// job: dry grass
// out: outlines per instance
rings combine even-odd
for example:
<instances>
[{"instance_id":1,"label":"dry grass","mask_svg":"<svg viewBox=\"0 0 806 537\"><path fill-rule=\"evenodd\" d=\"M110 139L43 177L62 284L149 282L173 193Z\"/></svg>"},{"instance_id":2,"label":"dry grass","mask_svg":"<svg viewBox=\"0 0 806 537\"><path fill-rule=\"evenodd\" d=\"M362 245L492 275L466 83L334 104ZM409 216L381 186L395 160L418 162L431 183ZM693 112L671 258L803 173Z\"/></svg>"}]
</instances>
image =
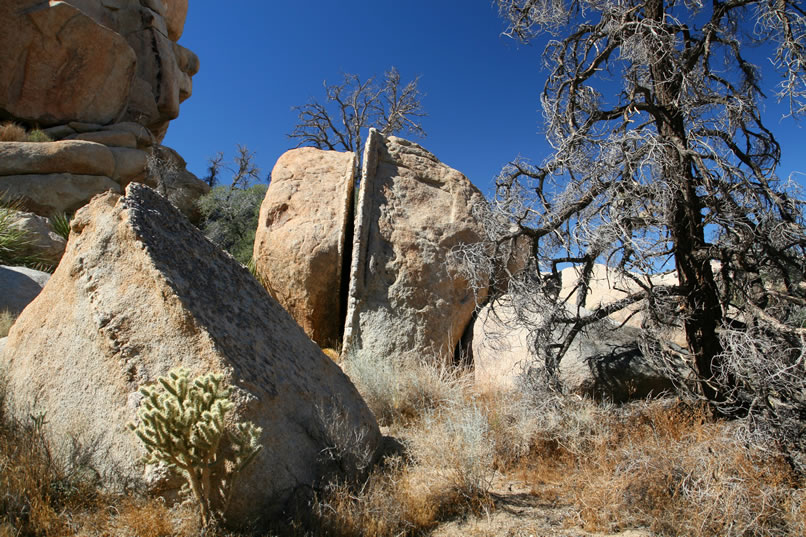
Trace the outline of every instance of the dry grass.
<instances>
[{"instance_id":1,"label":"dry grass","mask_svg":"<svg viewBox=\"0 0 806 537\"><path fill-rule=\"evenodd\" d=\"M16 315L7 310L0 310L0 339L7 336L17 317Z\"/></svg>"},{"instance_id":2,"label":"dry grass","mask_svg":"<svg viewBox=\"0 0 806 537\"><path fill-rule=\"evenodd\" d=\"M8 121L0 125L0 142L48 142L53 141L46 133L39 129L34 129L29 132L23 127L13 122Z\"/></svg>"},{"instance_id":3,"label":"dry grass","mask_svg":"<svg viewBox=\"0 0 806 537\"><path fill-rule=\"evenodd\" d=\"M27 141L27 131L22 127L10 121L0 125L0 142L22 142Z\"/></svg>"},{"instance_id":4,"label":"dry grass","mask_svg":"<svg viewBox=\"0 0 806 537\"><path fill-rule=\"evenodd\" d=\"M717 422L702 408L675 401L642 402L619 407L547 392L477 396L463 373L422 363L407 367L400 364L364 373L358 385L406 447L405 454L390 456L361 483L336 483L316 492L278 523L269 535L290 536L383 537L424 535L462 520L496 521L508 484L517 483L542 510L541 518L523 520L519 527L534 528L541 535L577 535L584 531L612 533L639 527L659 536L794 536L806 534L806 497L800 480L776 453L742 441L741 422ZM85 536L236 536L223 530L201 530L193 506L167 506L160 501L98 492L86 476L93 473L58 469L35 424L4 423L0 431L0 537L80 535ZM495 527L485 526L483 534L498 534ZM355 365L345 364L348 371L356 372ZM398 374L398 387L389 379ZM556 505L554 515L545 514Z\"/></svg>"}]
</instances>

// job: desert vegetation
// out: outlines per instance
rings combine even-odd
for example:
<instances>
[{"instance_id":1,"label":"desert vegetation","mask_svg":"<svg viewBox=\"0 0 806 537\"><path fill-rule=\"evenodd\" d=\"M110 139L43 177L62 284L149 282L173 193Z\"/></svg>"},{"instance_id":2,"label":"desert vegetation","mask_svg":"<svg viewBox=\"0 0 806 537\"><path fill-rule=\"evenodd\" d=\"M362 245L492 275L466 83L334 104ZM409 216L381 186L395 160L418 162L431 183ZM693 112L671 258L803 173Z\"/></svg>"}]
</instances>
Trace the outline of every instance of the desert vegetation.
<instances>
[{"instance_id":1,"label":"desert vegetation","mask_svg":"<svg viewBox=\"0 0 806 537\"><path fill-rule=\"evenodd\" d=\"M476 393L465 368L385 363L361 358L347 369L389 434L401 443L361 482L333 482L302 501L267 529L237 532L207 528L205 535L238 536L255 535L328 536L465 535L606 535L633 528L657 536L795 536L806 532L806 500L802 478L766 440L758 436L747 421L717 419L702 403L675 398L636 402L619 406L546 390L536 394L533 387L496 395ZM128 491L103 491L96 487L96 473L82 461L82 446L71 444L67 466L55 464L55 452L66 447L48 445L40 434L48 416L33 416L23 423L3 418L0 434L0 536L88 535L194 536L202 533L197 507L191 503L172 505Z\"/></svg>"},{"instance_id":2,"label":"desert vegetation","mask_svg":"<svg viewBox=\"0 0 806 537\"><path fill-rule=\"evenodd\" d=\"M44 132L40 129L36 128L29 131L23 127L13 122L8 121L0 125L0 141L5 142L49 142L53 140Z\"/></svg>"}]
</instances>

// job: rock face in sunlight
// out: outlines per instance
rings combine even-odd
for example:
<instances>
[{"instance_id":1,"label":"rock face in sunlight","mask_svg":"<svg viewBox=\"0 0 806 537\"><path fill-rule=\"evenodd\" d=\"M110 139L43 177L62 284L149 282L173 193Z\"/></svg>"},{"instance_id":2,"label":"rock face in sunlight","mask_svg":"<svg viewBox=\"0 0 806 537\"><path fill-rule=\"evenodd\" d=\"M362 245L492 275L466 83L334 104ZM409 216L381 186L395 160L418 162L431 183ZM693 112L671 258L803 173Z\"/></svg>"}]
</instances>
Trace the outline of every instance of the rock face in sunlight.
<instances>
[{"instance_id":1,"label":"rock face in sunlight","mask_svg":"<svg viewBox=\"0 0 806 537\"><path fill-rule=\"evenodd\" d=\"M387 138L372 129L366 144L357 209L343 354L347 359L355 353L368 352L380 356L397 356L446 360L451 358L476 305L473 292L468 283L457 273L449 260L449 253L454 246L478 242L481 236L481 223L475 220L471 211L475 204L484 203L483 196L464 175L442 163L433 155L417 144L393 136Z\"/></svg>"},{"instance_id":2,"label":"rock face in sunlight","mask_svg":"<svg viewBox=\"0 0 806 537\"><path fill-rule=\"evenodd\" d=\"M194 201L210 188L186 170L184 160L173 151L160 145L170 121L178 116L180 102L190 97L193 77L200 65L194 53L175 43L181 36L188 7L187 0L73 0L58 2L31 0L6 0L0 3L0 25L13 31L0 30L0 117L28 130L41 127L36 144L27 136L15 139L0 135L0 194L19 200L24 209L46 217L80 208L95 195L107 191L119 193L129 182L136 181L156 187L192 219L199 217Z\"/></svg>"},{"instance_id":3,"label":"rock face in sunlight","mask_svg":"<svg viewBox=\"0 0 806 537\"><path fill-rule=\"evenodd\" d=\"M286 152L277 162L271 174L271 181L261 208L254 248L256 270L280 304L293 316L309 336L322 347L338 347L343 318L340 302L345 241L352 226L352 207L355 158L353 154L312 148L300 148Z\"/></svg>"},{"instance_id":4,"label":"rock face in sunlight","mask_svg":"<svg viewBox=\"0 0 806 537\"><path fill-rule=\"evenodd\" d=\"M102 124L131 120L148 127L159 140L163 138L169 122L179 115L179 103L190 96L192 89L191 77L198 71L198 57L176 43L181 35L187 10L187 0L119 0L108 2L93 0L68 0L64 2L42 2L38 0L5 0L0 7L0 20L15 31L0 32L0 93L0 112L24 122L47 127L77 121Z\"/></svg>"},{"instance_id":5,"label":"rock face in sunlight","mask_svg":"<svg viewBox=\"0 0 806 537\"><path fill-rule=\"evenodd\" d=\"M664 365L645 358L640 351L641 331L633 327L620 325L606 319L580 333L560 362L559 379L567 391L619 402L673 390L673 386ZM488 304L481 309L473 325L472 351L476 387L484 391L517 389L519 382L528 381L529 375L536 379L544 378L545 365L537 361L530 351L534 342L523 322L515 320L513 308L508 304L509 297L505 295L493 304ZM533 319L534 324L539 324L539 319ZM558 333L557 342L562 341Z\"/></svg>"},{"instance_id":6,"label":"rock face in sunlight","mask_svg":"<svg viewBox=\"0 0 806 537\"><path fill-rule=\"evenodd\" d=\"M0 360L8 380L7 411L21 419L40 412L46 416L45 435L65 458L72 438L91 453L91 463L107 485L142 484L155 493L171 491L163 473L148 471L137 461L144 451L125 423L135 419L141 397L137 388L182 365L194 376L211 371L220 372L235 389L234 420L249 420L263 428L263 451L237 482L227 518L234 522L261 519L275 515L292 496L328 477L355 477L372 461L381 437L375 419L347 377L317 347L244 268L204 238L170 203L147 187L132 182L124 197L110 192L99 196L76 214L63 260L39 296L26 308L12 328Z\"/></svg>"}]
</instances>

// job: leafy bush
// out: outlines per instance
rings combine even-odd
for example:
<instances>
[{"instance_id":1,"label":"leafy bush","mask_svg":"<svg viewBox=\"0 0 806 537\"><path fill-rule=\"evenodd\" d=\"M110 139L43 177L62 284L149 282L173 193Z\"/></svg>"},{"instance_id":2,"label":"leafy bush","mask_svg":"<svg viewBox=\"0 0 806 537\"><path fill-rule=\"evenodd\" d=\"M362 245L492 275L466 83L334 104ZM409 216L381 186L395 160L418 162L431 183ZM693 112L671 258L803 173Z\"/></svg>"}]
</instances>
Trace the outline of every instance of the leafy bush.
<instances>
[{"instance_id":1,"label":"leafy bush","mask_svg":"<svg viewBox=\"0 0 806 537\"><path fill-rule=\"evenodd\" d=\"M244 265L248 265L252 257L254 240L258 224L259 211L268 186L263 184L258 184L245 189L222 186L214 187L210 192L199 199L198 204L203 217L203 222L201 228L204 234L214 243L231 254Z\"/></svg>"},{"instance_id":2,"label":"leafy bush","mask_svg":"<svg viewBox=\"0 0 806 537\"><path fill-rule=\"evenodd\" d=\"M51 142L54 140L43 131L39 129L34 129L27 134L27 140L25 141L31 142L35 142L39 143L46 142Z\"/></svg>"},{"instance_id":3,"label":"leafy bush","mask_svg":"<svg viewBox=\"0 0 806 537\"><path fill-rule=\"evenodd\" d=\"M167 377L158 377L158 385L141 387L140 391L145 397L138 411L139 424L130 423L129 427L143 443L148 453L145 459L146 464L164 463L181 473L187 481L184 493L191 493L199 504L202 522L205 526L226 511L235 478L256 456L263 448L259 441L262 430L250 422L238 422L227 428L225 418L234 405L229 399L232 392L231 388L222 386L222 376L212 373L198 377L191 382L187 369L179 368L171 371ZM231 468L224 469L219 458L219 447L225 431L231 443ZM217 465L225 475L216 476L222 489L215 488L213 470ZM222 497L215 497L214 491L224 490Z\"/></svg>"}]
</instances>

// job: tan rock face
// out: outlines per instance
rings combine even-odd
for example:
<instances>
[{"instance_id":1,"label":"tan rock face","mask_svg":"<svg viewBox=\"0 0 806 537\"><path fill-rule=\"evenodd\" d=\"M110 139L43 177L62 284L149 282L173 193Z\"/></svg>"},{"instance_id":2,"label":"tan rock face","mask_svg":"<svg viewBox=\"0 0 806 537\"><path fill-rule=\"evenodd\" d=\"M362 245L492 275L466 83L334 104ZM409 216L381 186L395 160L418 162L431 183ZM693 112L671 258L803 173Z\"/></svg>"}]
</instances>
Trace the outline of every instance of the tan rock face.
<instances>
[{"instance_id":1,"label":"tan rock face","mask_svg":"<svg viewBox=\"0 0 806 537\"><path fill-rule=\"evenodd\" d=\"M23 174L69 173L83 175L100 175L112 177L115 170L115 159L112 153L106 146L96 143L84 141L59 141L44 143L20 142L0 142L0 176Z\"/></svg>"},{"instance_id":2,"label":"tan rock face","mask_svg":"<svg viewBox=\"0 0 806 537\"><path fill-rule=\"evenodd\" d=\"M4 26L0 34L0 92L0 111L17 118L47 126L75 119L100 123L110 123L120 118L126 110L132 81L136 69L137 57L124 37L86 15L75 7L63 2L48 3L35 0L4 0L0 5L0 25Z\"/></svg>"},{"instance_id":3,"label":"tan rock face","mask_svg":"<svg viewBox=\"0 0 806 537\"><path fill-rule=\"evenodd\" d=\"M36 0L6 0L0 6L0 19L4 25L15 30L0 32L0 73L0 110L17 119L42 126L59 125L74 121L107 124L125 119L147 126L160 141L164 137L169 121L177 117L180 103L192 93L191 77L198 71L199 63L195 54L177 44L187 11L187 1L149 0L75 0L44 2Z\"/></svg>"},{"instance_id":4,"label":"tan rock face","mask_svg":"<svg viewBox=\"0 0 806 537\"><path fill-rule=\"evenodd\" d=\"M641 331L627 326L621 327L607 319L599 324L586 329L577 336L560 363L558 376L565 389L573 393L584 394L613 401L622 401L672 390L673 386L663 366L643 356L639 349ZM533 352L534 338L522 321L516 318L510 297L506 295L494 303L486 305L479 312L473 327L472 350L476 386L483 391L509 390L517 388L527 372L531 375L545 375L545 365L536 359ZM531 321L535 327L541 323L537 315ZM561 342L561 334L556 332L556 344Z\"/></svg>"},{"instance_id":5,"label":"tan rock face","mask_svg":"<svg viewBox=\"0 0 806 537\"><path fill-rule=\"evenodd\" d=\"M448 259L451 248L460 244L478 242L482 236L480 224L472 216L473 204L484 203L483 197L464 175L440 162L436 157L418 145L396 137L385 138L372 129L366 146L357 213L343 354L348 359L353 353L370 352L380 356L407 356L443 359L450 358L475 308L474 295L467 282L454 271Z\"/></svg>"},{"instance_id":6,"label":"tan rock face","mask_svg":"<svg viewBox=\"0 0 806 537\"><path fill-rule=\"evenodd\" d=\"M340 292L345 240L352 202L355 159L353 154L308 148L290 150L279 158L272 172L271 182L261 207L254 248L254 255L257 271L269 286L273 295L291 314L313 340L323 347L339 347L340 332L343 327L343 314L340 310Z\"/></svg>"},{"instance_id":7,"label":"tan rock face","mask_svg":"<svg viewBox=\"0 0 806 537\"><path fill-rule=\"evenodd\" d=\"M0 176L0 192L4 192L6 196L12 199L19 199L23 208L39 215L49 215L72 212L85 205L93 196L108 191L119 193L122 192L120 185L109 177L97 175L84 175L64 173L35 174Z\"/></svg>"},{"instance_id":8,"label":"tan rock face","mask_svg":"<svg viewBox=\"0 0 806 537\"><path fill-rule=\"evenodd\" d=\"M77 214L64 258L43 291L23 312L9 334L0 362L8 373L7 410L20 418L39 411L48 416L44 432L52 445L65 447L66 440L73 437L92 449L92 464L109 484L124 482L144 483L154 489L165 484L136 461L143 452L136 438L124 426L135 418L139 400L138 387L181 365L196 375L209 371L221 372L236 389L234 418L252 421L263 428L264 450L238 481L228 515L233 522L272 517L292 495L333 473L354 473L372 457L381 438L375 420L347 377L317 348L289 316L242 267L211 244L165 200L146 187L132 183L125 198L111 193L100 196ZM323 456L324 452L336 454L336 461Z\"/></svg>"}]
</instances>

